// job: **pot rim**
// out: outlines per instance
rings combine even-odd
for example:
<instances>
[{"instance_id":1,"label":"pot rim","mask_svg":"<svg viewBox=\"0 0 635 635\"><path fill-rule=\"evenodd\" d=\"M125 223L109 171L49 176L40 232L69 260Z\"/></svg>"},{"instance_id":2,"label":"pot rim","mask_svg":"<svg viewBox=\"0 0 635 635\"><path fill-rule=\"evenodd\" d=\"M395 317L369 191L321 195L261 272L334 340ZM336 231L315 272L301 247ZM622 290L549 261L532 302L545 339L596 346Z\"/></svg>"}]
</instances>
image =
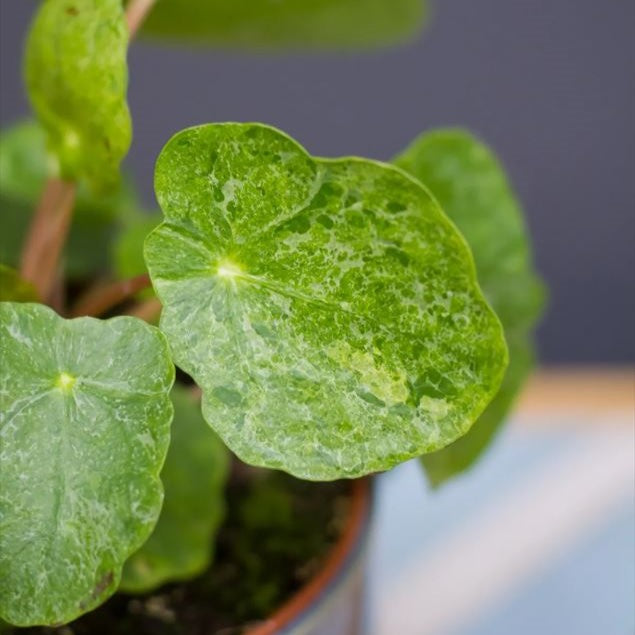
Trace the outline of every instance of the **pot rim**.
<instances>
[{"instance_id":1,"label":"pot rim","mask_svg":"<svg viewBox=\"0 0 635 635\"><path fill-rule=\"evenodd\" d=\"M245 631L245 635L278 635L291 625L326 592L329 585L336 580L341 571L346 567L347 561L354 556L358 543L368 523L371 501L370 477L352 480L351 507L346 522L338 540L332 547L319 571L303 586L268 617Z\"/></svg>"}]
</instances>

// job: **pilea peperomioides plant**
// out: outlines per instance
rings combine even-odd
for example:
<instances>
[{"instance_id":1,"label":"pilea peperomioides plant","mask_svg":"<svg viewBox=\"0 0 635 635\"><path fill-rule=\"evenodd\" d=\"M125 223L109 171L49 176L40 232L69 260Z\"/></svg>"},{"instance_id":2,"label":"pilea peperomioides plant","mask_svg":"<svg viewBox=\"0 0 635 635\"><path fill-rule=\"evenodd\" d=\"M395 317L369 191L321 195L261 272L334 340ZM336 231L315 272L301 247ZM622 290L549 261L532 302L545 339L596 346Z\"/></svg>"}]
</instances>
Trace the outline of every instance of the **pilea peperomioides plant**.
<instances>
[{"instance_id":1,"label":"pilea peperomioides plant","mask_svg":"<svg viewBox=\"0 0 635 635\"><path fill-rule=\"evenodd\" d=\"M167 142L156 163L155 190L164 219L142 215L130 187L118 185L119 166L131 139L126 95L126 42L154 3L116 0L44 0L35 17L26 52L27 86L39 123L22 124L2 137L0 190L3 225L0 320L0 617L17 626L66 623L104 602L118 588L135 593L198 574L211 563L211 540L222 518L229 449L247 464L282 470L309 481L349 478L386 470L418 456L435 484L472 464L504 418L531 365L531 329L542 305L542 288L533 273L523 218L499 165L488 150L465 131L439 131L422 136L392 164L359 158L317 159L281 131L256 123L207 124L185 129ZM254 44L295 43L300 36L312 45L345 45L346 20L355 20L355 3L314 2L315 30L299 33L311 23L292 1L269 16L259 2L248 11L228 2L164 1L147 25L150 32L171 34L170 15L183 10L182 28L196 23L195 38L242 44L250 26ZM412 23L393 21L380 30L385 2L371 1L375 21L360 33L358 44L389 41ZM93 281L112 252L116 257L110 272L135 275L131 280ZM75 206L88 233L66 241ZM40 191L44 192L29 228L24 212ZM174 384L175 364L199 385ZM65 282L64 273L87 291L74 298ZM414 18L422 4L403 1ZM279 31L266 27L274 17ZM12 248L23 240L22 254Z\"/></svg>"}]
</instances>

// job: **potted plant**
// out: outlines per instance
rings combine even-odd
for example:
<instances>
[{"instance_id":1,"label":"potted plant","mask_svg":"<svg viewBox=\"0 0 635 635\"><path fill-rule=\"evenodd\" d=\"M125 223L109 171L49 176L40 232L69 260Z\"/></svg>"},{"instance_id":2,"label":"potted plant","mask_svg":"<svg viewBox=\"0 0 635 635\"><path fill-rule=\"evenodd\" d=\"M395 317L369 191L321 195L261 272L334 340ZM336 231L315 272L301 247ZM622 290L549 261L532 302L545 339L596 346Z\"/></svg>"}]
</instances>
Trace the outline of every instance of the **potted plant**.
<instances>
[{"instance_id":1,"label":"potted plant","mask_svg":"<svg viewBox=\"0 0 635 635\"><path fill-rule=\"evenodd\" d=\"M156 163L155 190L163 215L141 213L129 180L120 180L120 165L132 138L126 98L128 41L146 17L148 31L243 44L338 44L360 12L355 3L314 2L312 20L291 3L243 9L223 2L120 0L45 0L38 8L27 42L24 74L36 119L3 132L0 159L2 213L0 335L0 615L7 629L68 633L353 632L358 629L364 543L369 519L369 476L419 456L427 476L435 486L471 465L495 433L531 367L531 330L542 305L542 288L534 273L521 211L500 165L485 145L464 130L437 130L422 135L390 164L354 157L327 159L314 157L282 131L257 123L212 123L186 128L169 138ZM369 1L367 28L355 31L354 45L388 41L411 27L413 14L393 12L393 4ZM31 222L26 211L42 191ZM403 2L418 14L420 3Z\"/></svg>"}]
</instances>

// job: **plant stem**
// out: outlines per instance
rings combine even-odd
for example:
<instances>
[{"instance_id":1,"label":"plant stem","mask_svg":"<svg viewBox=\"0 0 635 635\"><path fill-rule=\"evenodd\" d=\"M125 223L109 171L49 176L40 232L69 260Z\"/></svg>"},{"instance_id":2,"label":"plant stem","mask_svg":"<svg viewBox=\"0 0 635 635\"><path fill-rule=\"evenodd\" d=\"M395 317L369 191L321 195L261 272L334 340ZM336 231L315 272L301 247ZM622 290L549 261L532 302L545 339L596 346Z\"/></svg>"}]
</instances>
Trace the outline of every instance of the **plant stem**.
<instances>
[{"instance_id":1,"label":"plant stem","mask_svg":"<svg viewBox=\"0 0 635 635\"><path fill-rule=\"evenodd\" d=\"M160 314L162 307L160 302L157 298L153 298L140 303L129 310L125 314L143 319L148 322L155 320Z\"/></svg>"},{"instance_id":2,"label":"plant stem","mask_svg":"<svg viewBox=\"0 0 635 635\"><path fill-rule=\"evenodd\" d=\"M130 0L126 8L126 19L128 26L131 40L133 38L146 16L153 6L156 0Z\"/></svg>"},{"instance_id":3,"label":"plant stem","mask_svg":"<svg viewBox=\"0 0 635 635\"><path fill-rule=\"evenodd\" d=\"M57 263L67 236L75 199L76 187L74 183L51 177L46 183L35 214L32 220L22 252L20 269L22 278L32 283L35 287L41 300L46 303L51 296L57 273Z\"/></svg>"},{"instance_id":4,"label":"plant stem","mask_svg":"<svg viewBox=\"0 0 635 635\"><path fill-rule=\"evenodd\" d=\"M111 283L101 284L90 289L76 302L71 311L72 317L83 316L99 316L126 300L139 291L150 286L150 280L148 274L143 274L132 278Z\"/></svg>"},{"instance_id":5,"label":"plant stem","mask_svg":"<svg viewBox=\"0 0 635 635\"><path fill-rule=\"evenodd\" d=\"M63 273L58 267L49 299L49 304L57 313L61 314L63 313L66 301L66 287L64 283Z\"/></svg>"}]
</instances>

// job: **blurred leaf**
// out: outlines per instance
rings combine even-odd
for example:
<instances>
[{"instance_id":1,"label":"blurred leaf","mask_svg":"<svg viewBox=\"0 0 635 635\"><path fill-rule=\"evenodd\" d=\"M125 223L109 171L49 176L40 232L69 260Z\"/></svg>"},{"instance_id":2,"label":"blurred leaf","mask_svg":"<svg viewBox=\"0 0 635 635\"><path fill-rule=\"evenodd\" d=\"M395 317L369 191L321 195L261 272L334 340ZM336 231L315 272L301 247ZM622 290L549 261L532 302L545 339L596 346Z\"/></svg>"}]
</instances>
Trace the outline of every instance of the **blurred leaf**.
<instances>
[{"instance_id":1,"label":"blurred leaf","mask_svg":"<svg viewBox=\"0 0 635 635\"><path fill-rule=\"evenodd\" d=\"M546 303L544 286L534 272L529 237L521 209L500 164L490 149L467 132L459 130L440 130L421 135L395 160L396 164L416 177L429 188L464 235L472 250L481 288L501 320L509 347L510 363L500 391L469 432L463 437L440 451L421 457L430 481L436 485L468 468L480 455L501 425L531 369L533 360L530 332Z\"/></svg>"},{"instance_id":2,"label":"blurred leaf","mask_svg":"<svg viewBox=\"0 0 635 635\"><path fill-rule=\"evenodd\" d=\"M0 191L3 196L31 203L39 194L46 178L55 174L55 159L47 154L45 146L45 133L39 124L30 120L24 120L0 132Z\"/></svg>"},{"instance_id":3,"label":"blurred leaf","mask_svg":"<svg viewBox=\"0 0 635 635\"><path fill-rule=\"evenodd\" d=\"M94 190L105 191L117 183L120 162L127 152L131 138L131 121L126 101L128 32L121 0L45 0L39 7L28 36L25 57L25 71L28 93L35 112L47 131L49 147L58 160L60 175L66 179L75 181L86 180Z\"/></svg>"},{"instance_id":4,"label":"blurred leaf","mask_svg":"<svg viewBox=\"0 0 635 635\"><path fill-rule=\"evenodd\" d=\"M159 225L162 219L161 215L155 212L151 213L139 213L135 214L131 220L126 223L113 242L112 257L116 276L123 279L129 278L148 272L143 255L143 249L145 238L155 227ZM154 297L154 290L150 286L136 294L139 299Z\"/></svg>"},{"instance_id":5,"label":"blurred leaf","mask_svg":"<svg viewBox=\"0 0 635 635\"><path fill-rule=\"evenodd\" d=\"M21 278L16 270L3 264L0 264L0 301L29 302L34 302L38 301L37 293L33 285Z\"/></svg>"},{"instance_id":6,"label":"blurred leaf","mask_svg":"<svg viewBox=\"0 0 635 635\"><path fill-rule=\"evenodd\" d=\"M113 245L113 258L116 274L122 278L129 278L146 272L147 269L143 255L143 247L146 236L162 222L162 216L154 212L149 214L138 213L126 225L119 234Z\"/></svg>"},{"instance_id":7,"label":"blurred leaf","mask_svg":"<svg viewBox=\"0 0 635 635\"><path fill-rule=\"evenodd\" d=\"M200 403L184 387L174 386L171 396L174 407L171 443L161 477L165 491L164 503L156 528L146 543L125 563L120 590L127 592L147 592L166 582L193 577L208 567L212 557L214 545L213 538L224 514L223 490L228 470L228 451L204 420L200 411Z\"/></svg>"},{"instance_id":8,"label":"blurred leaf","mask_svg":"<svg viewBox=\"0 0 635 635\"><path fill-rule=\"evenodd\" d=\"M21 247L31 218L46 180L54 171L54 163L46 151L45 134L41 126L33 121L23 121L0 133L0 221L2 228L0 235L0 258L12 266L17 266ZM136 195L128 182L124 181L116 192L108 196L97 196L91 193L85 185L79 185L73 221L65 254L67 273L73 278L84 277L109 268L110 243L119 224L136 215L138 206Z\"/></svg>"},{"instance_id":9,"label":"blurred leaf","mask_svg":"<svg viewBox=\"0 0 635 635\"><path fill-rule=\"evenodd\" d=\"M422 0L251 0L247 2L234 0L159 0L144 25L143 30L146 34L193 41L217 46L240 47L251 49L264 48L323 48L352 49L394 44L412 37L421 29L426 13L426 3Z\"/></svg>"}]
</instances>

